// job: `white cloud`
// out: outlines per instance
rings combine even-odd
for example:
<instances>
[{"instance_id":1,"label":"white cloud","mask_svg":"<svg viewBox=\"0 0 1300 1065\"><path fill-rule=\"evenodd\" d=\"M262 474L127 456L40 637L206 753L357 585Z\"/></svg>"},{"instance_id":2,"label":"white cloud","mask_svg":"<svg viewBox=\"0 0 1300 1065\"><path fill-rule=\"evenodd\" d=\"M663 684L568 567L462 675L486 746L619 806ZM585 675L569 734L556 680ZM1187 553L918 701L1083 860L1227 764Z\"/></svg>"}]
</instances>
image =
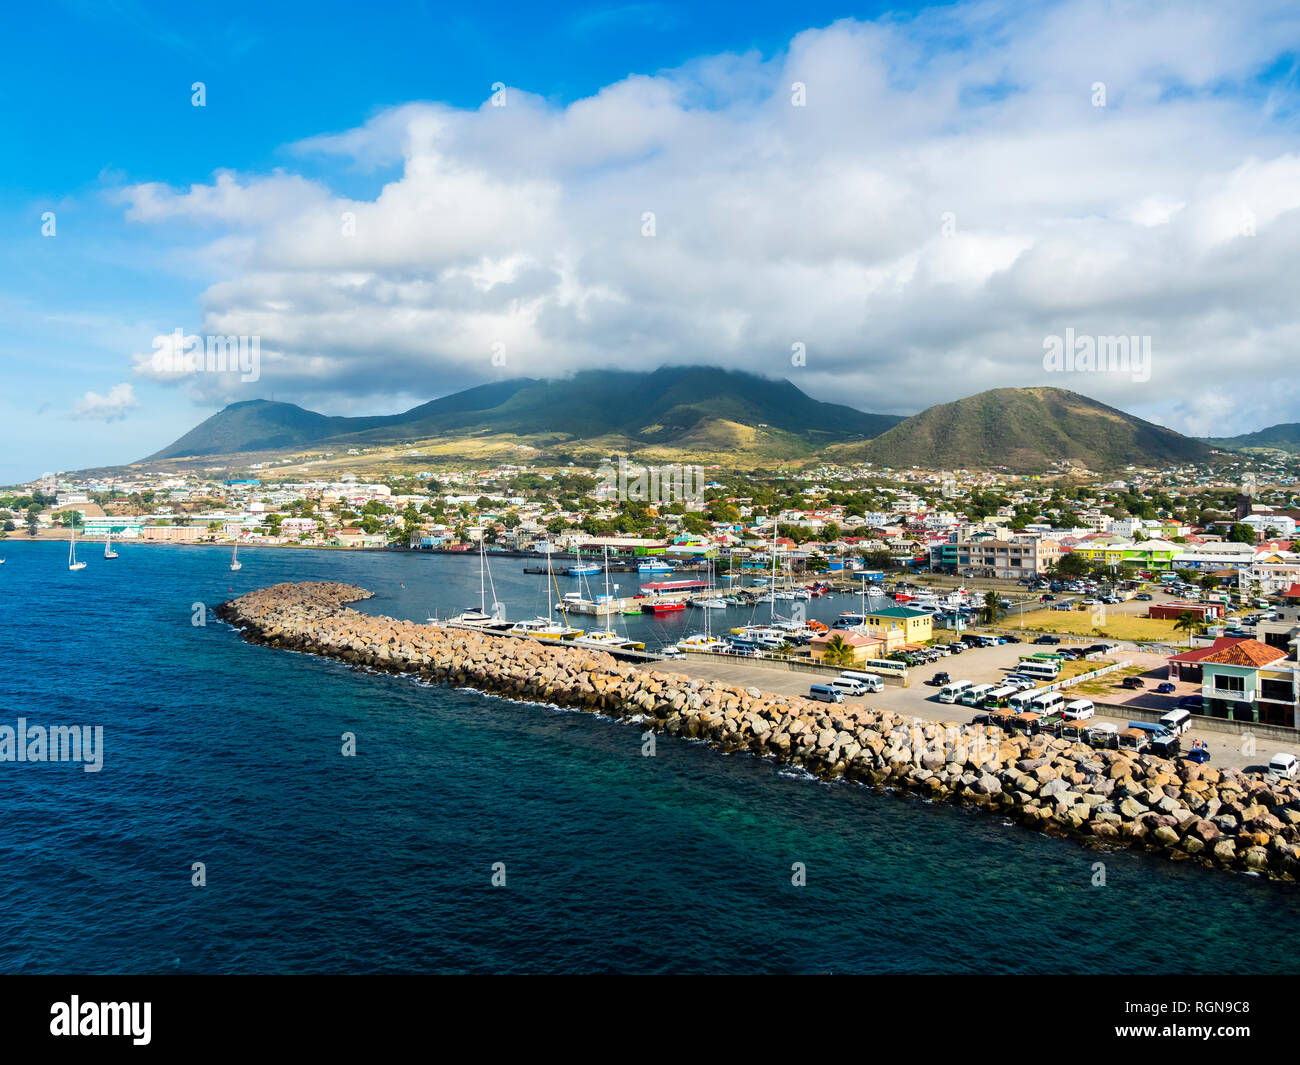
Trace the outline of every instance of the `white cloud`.
<instances>
[{"instance_id":1,"label":"white cloud","mask_svg":"<svg viewBox=\"0 0 1300 1065\"><path fill-rule=\"evenodd\" d=\"M132 385L128 383L113 385L106 396L88 390L73 407L69 416L78 419L110 422L124 418L127 411L139 407Z\"/></svg>"},{"instance_id":2,"label":"white cloud","mask_svg":"<svg viewBox=\"0 0 1300 1065\"><path fill-rule=\"evenodd\" d=\"M510 86L506 106L459 110L432 102L391 108L357 129L303 139L295 149L355 169L398 168L372 200L350 200L293 173L229 174L181 192L149 183L127 189L128 218L141 223L187 220L219 231L201 250L221 278L204 292L202 332L261 336L264 360L258 389L339 406L399 395L426 397L494 375L493 344L504 343L509 376L550 376L588 367L649 368L665 362L711 362L791 379L812 394L877 410L909 411L988 387L1054 383L1201 432L1237 432L1294 407L1300 394L1289 382L1298 317L1292 290L1300 244L1300 161L1290 131L1271 117L1288 110L1255 79L1300 37L1300 11L1287 3L1154 5L1083 0L1030 10L990 0L865 23L846 21L799 34L781 56L705 56L677 70L633 76L564 107ZM1154 351L1152 380L1043 374L1042 338L1069 328L1094 335L1151 335ZM207 400L246 398L226 377L193 381ZM807 344L807 367L789 365L790 344ZM791 106L792 82L806 85L807 107ZM1092 106L1093 83L1106 83L1107 107ZM645 213L654 212L655 237L641 235ZM1198 399L1211 381L1220 400Z\"/></svg>"}]
</instances>

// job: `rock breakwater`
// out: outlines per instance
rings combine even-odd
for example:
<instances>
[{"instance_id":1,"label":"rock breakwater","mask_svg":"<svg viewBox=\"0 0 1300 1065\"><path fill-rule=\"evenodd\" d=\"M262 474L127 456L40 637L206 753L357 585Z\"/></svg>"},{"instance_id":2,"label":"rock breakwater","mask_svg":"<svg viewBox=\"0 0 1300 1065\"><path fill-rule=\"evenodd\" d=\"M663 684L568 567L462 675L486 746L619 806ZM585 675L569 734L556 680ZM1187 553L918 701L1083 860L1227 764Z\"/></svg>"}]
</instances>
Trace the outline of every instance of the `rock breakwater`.
<instances>
[{"instance_id":1,"label":"rock breakwater","mask_svg":"<svg viewBox=\"0 0 1300 1065\"><path fill-rule=\"evenodd\" d=\"M1093 847L1136 847L1208 866L1293 880L1300 876L1300 787L1288 783L1272 784L1240 772L1142 754L1105 750L1047 736L1029 736L981 726L926 722L862 705L826 704L622 663L604 652L362 614L346 605L373 594L353 585L315 582L273 585L218 605L215 612L249 641L331 657L361 668L404 674L521 700L542 701L631 721L642 729L703 741L723 751L743 750L803 769L822 779L845 778L871 787L913 793L933 800L980 806L1045 833L1073 837Z\"/></svg>"}]
</instances>

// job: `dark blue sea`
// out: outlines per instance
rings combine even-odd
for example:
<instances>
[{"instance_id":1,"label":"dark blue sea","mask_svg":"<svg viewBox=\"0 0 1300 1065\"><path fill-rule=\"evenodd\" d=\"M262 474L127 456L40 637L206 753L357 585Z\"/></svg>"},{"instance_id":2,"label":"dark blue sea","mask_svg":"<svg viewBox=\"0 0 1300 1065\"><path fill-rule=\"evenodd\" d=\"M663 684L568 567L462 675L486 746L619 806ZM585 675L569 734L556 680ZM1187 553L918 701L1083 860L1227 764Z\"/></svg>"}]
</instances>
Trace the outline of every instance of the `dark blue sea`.
<instances>
[{"instance_id":1,"label":"dark blue sea","mask_svg":"<svg viewBox=\"0 0 1300 1065\"><path fill-rule=\"evenodd\" d=\"M478 604L477 559L398 553L247 549L233 574L226 549L123 544L111 563L94 542L78 547L87 569L69 574L64 545L11 538L0 547L0 675L6 695L0 723L102 725L105 763L97 774L73 764L0 763L0 971L11 973L626 972L1290 972L1300 899L1297 886L1202 871L1135 854L1099 854L969 811L814 782L755 759L660 737L655 758L642 757L639 731L605 719L357 672L330 661L248 645L220 621L194 626L194 606L288 579L355 581L378 593L365 610L421 619ZM496 559L493 579L511 617L545 613L547 596L519 559ZM700 614L668 621L630 621L654 645L700 623ZM340 755L343 732L356 734L357 757ZM193 862L206 864L206 887L191 885ZM494 863L505 863L506 886L491 886ZM806 867L807 886L791 885L793 863ZM828 617L853 603L812 604ZM1104 861L1106 886L1094 886L1095 862ZM730 625L749 619L747 611L727 611Z\"/></svg>"}]
</instances>

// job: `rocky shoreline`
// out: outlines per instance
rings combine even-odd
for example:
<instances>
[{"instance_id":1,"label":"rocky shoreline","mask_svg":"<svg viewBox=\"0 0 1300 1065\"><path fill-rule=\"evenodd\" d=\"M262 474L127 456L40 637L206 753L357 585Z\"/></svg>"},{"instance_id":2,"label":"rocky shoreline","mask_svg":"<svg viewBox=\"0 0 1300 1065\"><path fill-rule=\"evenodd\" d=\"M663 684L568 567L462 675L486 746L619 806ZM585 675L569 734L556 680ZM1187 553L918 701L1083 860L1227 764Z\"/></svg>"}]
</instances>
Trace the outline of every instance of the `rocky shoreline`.
<instances>
[{"instance_id":1,"label":"rocky shoreline","mask_svg":"<svg viewBox=\"0 0 1300 1065\"><path fill-rule=\"evenodd\" d=\"M1097 848L1134 847L1207 866L1293 880L1300 876L1300 785L1269 783L1234 770L1107 750L1045 736L1027 736L979 726L911 721L899 714L858 705L827 704L627 665L605 653L362 614L346 606L373 594L352 584L313 582L273 585L218 605L214 612L253 642L335 658L358 667L403 674L516 699L547 702L629 721L646 730L701 740L723 751L746 750L828 780L842 777L874 788L910 792L932 800L980 806L1045 833L1071 837Z\"/></svg>"}]
</instances>

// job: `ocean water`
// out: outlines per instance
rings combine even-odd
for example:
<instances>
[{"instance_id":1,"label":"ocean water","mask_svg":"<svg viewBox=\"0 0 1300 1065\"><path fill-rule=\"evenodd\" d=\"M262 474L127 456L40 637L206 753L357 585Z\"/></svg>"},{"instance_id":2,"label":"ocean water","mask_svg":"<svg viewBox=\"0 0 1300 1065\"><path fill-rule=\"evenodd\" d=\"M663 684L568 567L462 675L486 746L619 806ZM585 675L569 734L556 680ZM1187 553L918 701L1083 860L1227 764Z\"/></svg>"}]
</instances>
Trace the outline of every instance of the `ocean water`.
<instances>
[{"instance_id":1,"label":"ocean water","mask_svg":"<svg viewBox=\"0 0 1300 1065\"><path fill-rule=\"evenodd\" d=\"M91 542L78 551L90 566L69 574L64 546L13 539L0 545L0 674L7 697L0 724L101 724L106 754L99 774L72 764L0 764L0 971L117 973L508 972L1289 972L1300 901L1297 886L1203 871L1136 854L1100 854L968 811L813 781L758 760L660 736L655 758L642 757L638 730L598 717L362 673L329 661L247 645L219 621L193 626L194 607L285 579L353 580L379 593L364 609L408 617L454 613L479 599L476 558L250 548L237 575L222 549L122 544L113 563ZM546 595L515 559L497 561L493 575L513 617L545 611ZM356 734L357 757L341 757L342 733ZM206 863L207 886L191 886L192 862ZM506 886L492 887L493 864L505 863ZM806 868L806 887L791 884L794 862ZM810 604L830 616L852 603ZM1104 862L1106 886L1094 886L1095 863Z\"/></svg>"}]
</instances>

